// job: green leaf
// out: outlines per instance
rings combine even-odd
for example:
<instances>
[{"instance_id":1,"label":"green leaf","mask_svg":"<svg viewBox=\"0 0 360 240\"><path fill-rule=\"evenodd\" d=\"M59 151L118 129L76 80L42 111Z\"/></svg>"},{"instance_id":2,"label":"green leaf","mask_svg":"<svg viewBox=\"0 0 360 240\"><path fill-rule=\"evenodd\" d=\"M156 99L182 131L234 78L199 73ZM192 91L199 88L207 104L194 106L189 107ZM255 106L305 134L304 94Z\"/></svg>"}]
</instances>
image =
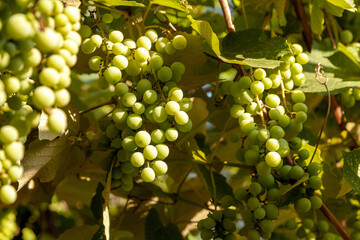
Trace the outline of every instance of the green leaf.
<instances>
[{"instance_id":1,"label":"green leaf","mask_svg":"<svg viewBox=\"0 0 360 240\"><path fill-rule=\"evenodd\" d=\"M187 2L183 0L151 0L152 4L155 4L159 5L176 9L184 12L189 13L189 9L191 9L191 6L187 4Z\"/></svg>"},{"instance_id":2,"label":"green leaf","mask_svg":"<svg viewBox=\"0 0 360 240\"><path fill-rule=\"evenodd\" d=\"M287 193L291 190L303 183L309 179L309 174L307 173L305 173L302 178L301 178L294 184L281 185L279 186L280 194L281 195L283 195Z\"/></svg>"},{"instance_id":3,"label":"green leaf","mask_svg":"<svg viewBox=\"0 0 360 240\"><path fill-rule=\"evenodd\" d=\"M98 2L103 4L107 6L120 6L137 7L145 7L145 5L141 3L135 2L137 1L123 0L95 0L95 2Z\"/></svg>"},{"instance_id":4,"label":"green leaf","mask_svg":"<svg viewBox=\"0 0 360 240\"><path fill-rule=\"evenodd\" d=\"M191 26L205 41L216 55L216 56L220 56L221 55L220 48L220 44L219 40L217 36L213 31L210 25L207 21L195 20L190 17L188 17L192 23Z\"/></svg>"},{"instance_id":5,"label":"green leaf","mask_svg":"<svg viewBox=\"0 0 360 240\"><path fill-rule=\"evenodd\" d=\"M341 187L336 197L336 198L340 198L344 196L348 193L352 191L352 189L351 185L347 182L345 178L342 181Z\"/></svg>"},{"instance_id":6,"label":"green leaf","mask_svg":"<svg viewBox=\"0 0 360 240\"><path fill-rule=\"evenodd\" d=\"M68 229L57 238L57 240L88 240L92 238L92 237L98 229L98 226L96 225L83 225L85 226L80 226Z\"/></svg>"},{"instance_id":7,"label":"green leaf","mask_svg":"<svg viewBox=\"0 0 360 240\"><path fill-rule=\"evenodd\" d=\"M226 60L228 62L236 61L240 61L249 66L254 67L270 68L274 68L280 65L281 61L276 59L290 52L290 48L285 39L281 38L282 37L269 38L263 30L259 29L250 29L234 33L230 33L223 39L222 46L222 55Z\"/></svg>"},{"instance_id":8,"label":"green leaf","mask_svg":"<svg viewBox=\"0 0 360 240\"><path fill-rule=\"evenodd\" d=\"M310 4L310 17L311 29L313 33L317 34L321 34L323 30L323 23L324 15L322 10L316 2L313 3L315 4Z\"/></svg>"},{"instance_id":9,"label":"green leaf","mask_svg":"<svg viewBox=\"0 0 360 240\"><path fill-rule=\"evenodd\" d=\"M96 189L96 192L93 198L92 197L90 208L91 206L91 210L96 220L102 220L102 211L103 213L102 205L103 205L105 201L102 195L103 192L105 188L104 188L103 184L99 183Z\"/></svg>"},{"instance_id":10,"label":"green leaf","mask_svg":"<svg viewBox=\"0 0 360 240\"><path fill-rule=\"evenodd\" d=\"M343 9L344 9L351 11L356 11L355 4L353 0L327 0L327 2L328 2Z\"/></svg>"},{"instance_id":11,"label":"green leaf","mask_svg":"<svg viewBox=\"0 0 360 240\"><path fill-rule=\"evenodd\" d=\"M324 86L318 83L315 79L315 74L314 70L316 65L320 62L324 68L323 69L325 74L328 78L328 86L329 90L332 94L336 94L346 89L353 87L360 87L360 77L356 74L357 70L356 64L348 57L346 52L334 51L330 46L326 46L315 42L313 45L312 50L310 54L310 60L308 64L304 65L304 70L303 72L306 78L305 84L298 89L308 93L320 93L325 94L326 90ZM342 62L346 61L352 65L343 66ZM350 68L354 66L354 69ZM323 81L325 79L319 79Z\"/></svg>"},{"instance_id":12,"label":"green leaf","mask_svg":"<svg viewBox=\"0 0 360 240\"><path fill-rule=\"evenodd\" d=\"M355 191L359 194L360 192L360 149L359 149L348 152L343 151L344 163L343 169L344 173L344 176L346 180Z\"/></svg>"},{"instance_id":13,"label":"green leaf","mask_svg":"<svg viewBox=\"0 0 360 240\"><path fill-rule=\"evenodd\" d=\"M153 209L150 209L145 222L145 239L148 240L182 240L183 238L176 225L172 223L168 223L165 227L163 224L158 213L155 208L151 208Z\"/></svg>"},{"instance_id":14,"label":"green leaf","mask_svg":"<svg viewBox=\"0 0 360 240\"><path fill-rule=\"evenodd\" d=\"M232 187L228 184L226 179L223 175L213 171L213 175L216 191L216 197L219 201L224 195L229 195L233 196L233 191ZM198 163L198 167L208 186L210 193L213 198L214 194L214 190L212 185L212 181L210 172L206 166L199 164Z\"/></svg>"}]
</instances>

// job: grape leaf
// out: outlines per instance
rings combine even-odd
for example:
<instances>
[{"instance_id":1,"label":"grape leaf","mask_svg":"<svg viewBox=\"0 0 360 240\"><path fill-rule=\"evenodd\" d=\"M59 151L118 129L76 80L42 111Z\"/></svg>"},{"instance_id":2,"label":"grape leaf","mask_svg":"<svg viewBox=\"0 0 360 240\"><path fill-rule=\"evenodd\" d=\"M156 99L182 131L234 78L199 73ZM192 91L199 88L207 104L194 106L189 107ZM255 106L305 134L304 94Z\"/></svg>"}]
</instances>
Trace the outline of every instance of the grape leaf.
<instances>
[{"instance_id":1,"label":"grape leaf","mask_svg":"<svg viewBox=\"0 0 360 240\"><path fill-rule=\"evenodd\" d=\"M352 186L347 182L345 178L342 181L341 187L336 197L336 198L340 198L344 196L348 193L352 191Z\"/></svg>"},{"instance_id":2,"label":"grape leaf","mask_svg":"<svg viewBox=\"0 0 360 240\"><path fill-rule=\"evenodd\" d=\"M360 192L360 149L359 149L348 152L344 151L343 150L344 164L343 168L344 174L344 176L346 180L355 191L359 194Z\"/></svg>"},{"instance_id":3,"label":"grape leaf","mask_svg":"<svg viewBox=\"0 0 360 240\"><path fill-rule=\"evenodd\" d=\"M57 240L86 240L91 239L91 238L95 233L97 231L98 227L97 225L84 225L82 226L74 227L67 230L58 237Z\"/></svg>"},{"instance_id":4,"label":"grape leaf","mask_svg":"<svg viewBox=\"0 0 360 240\"><path fill-rule=\"evenodd\" d=\"M96 220L101 220L102 218L102 210L103 212L102 205L103 205L105 201L102 195L103 192L105 188L104 187L101 183L98 183L98 185L96 189L96 192L91 201L91 210Z\"/></svg>"},{"instance_id":5,"label":"grape leaf","mask_svg":"<svg viewBox=\"0 0 360 240\"><path fill-rule=\"evenodd\" d=\"M151 0L152 3L155 4L159 5L176 9L184 12L189 13L189 9L191 9L191 7L192 6L188 5L187 1L183 0Z\"/></svg>"},{"instance_id":6,"label":"grape leaf","mask_svg":"<svg viewBox=\"0 0 360 240\"><path fill-rule=\"evenodd\" d=\"M233 196L233 190L231 186L227 183L226 178L222 175L218 173L213 171L213 175L216 191L216 197L219 201L224 195L229 195ZM203 176L208 186L211 196L214 196L214 190L212 185L212 181L210 172L205 165L198 164L198 167L202 176Z\"/></svg>"},{"instance_id":7,"label":"grape leaf","mask_svg":"<svg viewBox=\"0 0 360 240\"><path fill-rule=\"evenodd\" d=\"M356 9L355 4L353 0L328 0L326 1L334 5L350 11L356 11Z\"/></svg>"},{"instance_id":8,"label":"grape leaf","mask_svg":"<svg viewBox=\"0 0 360 240\"><path fill-rule=\"evenodd\" d=\"M135 2L137 1L121 0L95 0L95 2L98 2L103 4L107 6L120 6L137 7L145 7L145 5L141 3Z\"/></svg>"},{"instance_id":9,"label":"grape leaf","mask_svg":"<svg viewBox=\"0 0 360 240\"><path fill-rule=\"evenodd\" d=\"M322 10L314 1L314 4L310 4L310 19L311 29L313 33L317 34L321 34L323 30L323 15L324 15Z\"/></svg>"},{"instance_id":10,"label":"grape leaf","mask_svg":"<svg viewBox=\"0 0 360 240\"><path fill-rule=\"evenodd\" d=\"M151 208L146 218L145 225L145 239L148 240L169 240L167 239L176 240L181 240L183 239L176 225L172 223L168 223L165 227L163 224L158 213L155 208Z\"/></svg>"},{"instance_id":11,"label":"grape leaf","mask_svg":"<svg viewBox=\"0 0 360 240\"><path fill-rule=\"evenodd\" d=\"M282 37L269 38L263 30L259 29L250 29L234 33L230 33L223 39L222 46L222 56L226 58L225 62L242 61L247 65L253 67L274 68L280 65L281 61L277 60L276 59L288 53L290 53L290 49L285 39L281 38Z\"/></svg>"},{"instance_id":12,"label":"grape leaf","mask_svg":"<svg viewBox=\"0 0 360 240\"><path fill-rule=\"evenodd\" d=\"M328 86L329 90L332 94L336 94L342 91L351 87L360 87L360 78L358 74L358 68L357 64L348 56L349 52L345 52L339 43L340 51L334 51L330 46L326 46L315 42L313 45L309 63L304 66L303 72L306 78L305 84L298 89L308 93L321 93L325 94L326 90L324 86L318 83L315 79L315 73L314 71L316 64L321 63L326 76L328 77ZM345 61L349 64L346 66L342 66Z\"/></svg>"}]
</instances>

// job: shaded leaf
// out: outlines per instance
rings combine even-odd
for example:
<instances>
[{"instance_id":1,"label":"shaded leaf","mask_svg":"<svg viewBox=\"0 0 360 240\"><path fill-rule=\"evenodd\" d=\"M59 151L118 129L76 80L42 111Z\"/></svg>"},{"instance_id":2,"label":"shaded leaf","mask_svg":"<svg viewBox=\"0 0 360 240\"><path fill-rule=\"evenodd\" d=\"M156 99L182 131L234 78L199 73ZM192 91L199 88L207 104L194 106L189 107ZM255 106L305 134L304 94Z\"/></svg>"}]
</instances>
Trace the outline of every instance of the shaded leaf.
<instances>
[{"instance_id":1,"label":"shaded leaf","mask_svg":"<svg viewBox=\"0 0 360 240\"><path fill-rule=\"evenodd\" d=\"M141 3L135 2L137 1L123 0L95 0L93 1L98 2L108 6L120 6L137 7L145 7L145 5Z\"/></svg>"},{"instance_id":2,"label":"shaded leaf","mask_svg":"<svg viewBox=\"0 0 360 240\"><path fill-rule=\"evenodd\" d=\"M103 210L102 207L105 201L102 195L102 194L104 190L104 186L100 183L98 183L98 185L96 189L96 192L91 201L91 210L96 220L101 220L103 216L102 215Z\"/></svg>"},{"instance_id":3,"label":"shaded leaf","mask_svg":"<svg viewBox=\"0 0 360 240\"><path fill-rule=\"evenodd\" d=\"M358 193L360 193L360 149L359 149L348 152L343 151L344 163L343 169L344 171L344 177L353 189L354 190Z\"/></svg>"},{"instance_id":4,"label":"shaded leaf","mask_svg":"<svg viewBox=\"0 0 360 240\"><path fill-rule=\"evenodd\" d=\"M317 34L321 34L323 30L323 21L324 15L322 10L314 1L314 4L310 4L310 19L311 29L313 33Z\"/></svg>"},{"instance_id":5,"label":"shaded leaf","mask_svg":"<svg viewBox=\"0 0 360 240\"><path fill-rule=\"evenodd\" d=\"M68 229L57 238L57 240L89 240L95 233L98 229L98 226L96 225L83 225L85 226L80 226Z\"/></svg>"},{"instance_id":6,"label":"shaded leaf","mask_svg":"<svg viewBox=\"0 0 360 240\"><path fill-rule=\"evenodd\" d=\"M194 35L188 34L184 32L180 33L185 36L187 40L187 45L185 49L177 52L172 55L164 55L164 61L170 64L176 61L183 63L185 66L185 72L182 76L181 80L179 81L178 86L183 89L196 89L201 87L207 83L216 81L217 75L217 71L211 71L201 72L202 67L207 64L207 58L205 54L201 37Z\"/></svg>"},{"instance_id":7,"label":"shaded leaf","mask_svg":"<svg viewBox=\"0 0 360 240\"><path fill-rule=\"evenodd\" d=\"M216 197L219 201L224 195L229 195L233 196L233 191L232 187L228 184L226 179L223 175L219 174L221 173L213 172L213 176L216 189ZM207 168L208 167L199 164L198 167L208 186L211 196L214 196L214 190L212 186L212 181L211 177L210 172Z\"/></svg>"},{"instance_id":8,"label":"shaded leaf","mask_svg":"<svg viewBox=\"0 0 360 240\"><path fill-rule=\"evenodd\" d=\"M332 56L336 53L330 46L326 46L315 42L312 47L312 51L310 54L310 60L308 64L304 65L304 70L303 72L306 78L305 84L298 89L308 93L321 93L325 94L326 90L324 86L318 83L315 79L315 74L314 70L316 65L320 62L324 68L323 69L325 73L328 78L328 86L329 90L332 94L336 94L342 91L351 87L360 87L360 78L358 75L354 75L354 70L347 67L340 67L335 64L341 64L347 58L345 54L340 52L336 55L337 57Z\"/></svg>"},{"instance_id":9,"label":"shaded leaf","mask_svg":"<svg viewBox=\"0 0 360 240\"><path fill-rule=\"evenodd\" d=\"M341 187L340 190L337 195L336 198L340 198L344 196L348 193L352 191L352 189L351 185L347 182L345 178L342 181Z\"/></svg>"},{"instance_id":10,"label":"shaded leaf","mask_svg":"<svg viewBox=\"0 0 360 240\"><path fill-rule=\"evenodd\" d=\"M191 8L191 6L187 4L187 2L183 0L151 0L152 3L155 4L159 5L176 9L187 13L189 12L189 8Z\"/></svg>"}]
</instances>

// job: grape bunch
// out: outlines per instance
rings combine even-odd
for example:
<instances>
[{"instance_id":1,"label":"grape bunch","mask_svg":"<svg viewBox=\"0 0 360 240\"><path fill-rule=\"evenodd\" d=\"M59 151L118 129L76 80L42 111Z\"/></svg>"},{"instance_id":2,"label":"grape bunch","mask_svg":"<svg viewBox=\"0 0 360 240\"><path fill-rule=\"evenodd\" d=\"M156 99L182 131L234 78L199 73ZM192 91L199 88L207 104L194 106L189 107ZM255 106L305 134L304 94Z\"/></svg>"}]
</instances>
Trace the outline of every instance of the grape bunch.
<instances>
[{"instance_id":1,"label":"grape bunch","mask_svg":"<svg viewBox=\"0 0 360 240\"><path fill-rule=\"evenodd\" d=\"M0 201L6 204L12 204L16 199L16 189L9 183L14 182L21 177L23 170L20 163L24 155L24 144L31 129L38 127L40 120L40 112L47 116L47 125L51 133L59 134L63 133L67 126L67 118L61 107L65 107L70 102L70 92L66 89L71 83L70 68L76 64L78 51L81 43L81 37L77 32L80 28L80 13L77 8L69 6L65 7L60 0L40 0L38 1L7 1L2 3L0 7L0 28L1 32L0 57L0 173L1 177L0 190Z\"/></svg>"},{"instance_id":2,"label":"grape bunch","mask_svg":"<svg viewBox=\"0 0 360 240\"><path fill-rule=\"evenodd\" d=\"M0 239L3 240L9 240L13 239L18 230L18 227L16 223L16 214L14 210L8 209L2 209L0 213Z\"/></svg>"},{"instance_id":3,"label":"grape bunch","mask_svg":"<svg viewBox=\"0 0 360 240\"><path fill-rule=\"evenodd\" d=\"M360 89L358 88L351 88L346 91L342 93L342 101L343 105L347 108L351 108L355 106L356 102L360 100Z\"/></svg>"},{"instance_id":4,"label":"grape bunch","mask_svg":"<svg viewBox=\"0 0 360 240\"><path fill-rule=\"evenodd\" d=\"M200 235L202 239L207 240L213 239L218 240L235 240L237 236L233 235L236 230L236 210L231 208L235 202L232 196L226 195L221 198L220 203L221 210L216 210L208 214L207 218L203 219L198 222L197 227L201 232Z\"/></svg>"},{"instance_id":5,"label":"grape bunch","mask_svg":"<svg viewBox=\"0 0 360 240\"><path fill-rule=\"evenodd\" d=\"M182 62L165 63L163 54L172 54L177 51L183 50L187 45L187 39L182 35L178 34L169 39L165 37L159 37L157 32L152 29L146 30L144 34L135 40L125 37L121 30L108 29L114 17L109 13L98 16L93 28L82 26L81 34L84 38L80 49L86 54L93 54L98 49L103 51L103 57L95 54L89 58L89 68L99 74L98 84L101 89L113 88L115 105L110 118L104 119L100 124L100 129L106 133L99 138L99 146L114 149L113 159L117 161L112 171L112 187L120 187L127 191L133 189L132 177L133 173L139 173L143 181L148 182L154 181L155 177L165 174L168 168L164 160L168 157L169 153L168 143L176 141L180 132L189 132L193 124L186 113L192 108L192 101L184 96L183 92L177 85L185 71L185 66Z\"/></svg>"},{"instance_id":6,"label":"grape bunch","mask_svg":"<svg viewBox=\"0 0 360 240\"><path fill-rule=\"evenodd\" d=\"M234 197L245 204L252 214L252 221L244 234L251 240L260 238L269 239L275 228L273 220L277 219L279 211L277 204L280 192L276 179L280 178L282 169L291 170L291 183L301 178L305 170L299 166L292 166L283 160L290 156L295 156L299 155L302 160L308 158L307 150L302 150L298 153L302 145L302 140L295 136L302 131L304 123L307 119L307 107L305 103L306 98L304 93L296 88L304 84L305 78L302 65L306 64L310 59L299 44L290 45L292 53L284 56L280 59L283 63L277 68L273 70L266 70L259 68L254 70L250 69L248 74L232 81L224 81L221 86L222 93L233 97L226 100L231 104L230 115L239 121L239 136L231 135L232 141L244 140L236 154L237 159L247 164L255 167L248 189L238 189ZM318 187L320 177L314 176L307 184ZM300 209L297 203L294 208Z\"/></svg>"}]
</instances>

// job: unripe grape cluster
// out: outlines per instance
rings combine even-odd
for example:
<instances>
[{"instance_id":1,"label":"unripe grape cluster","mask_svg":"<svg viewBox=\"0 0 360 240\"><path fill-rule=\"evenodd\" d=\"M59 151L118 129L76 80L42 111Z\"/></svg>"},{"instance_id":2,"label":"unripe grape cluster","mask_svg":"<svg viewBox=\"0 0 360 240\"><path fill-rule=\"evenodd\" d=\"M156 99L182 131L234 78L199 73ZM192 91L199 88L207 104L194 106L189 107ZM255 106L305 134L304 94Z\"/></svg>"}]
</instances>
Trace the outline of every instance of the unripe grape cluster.
<instances>
[{"instance_id":1,"label":"unripe grape cluster","mask_svg":"<svg viewBox=\"0 0 360 240\"><path fill-rule=\"evenodd\" d=\"M236 236L234 234L236 230L236 208L232 207L235 202L232 196L228 195L224 195L220 200L220 204L221 210L216 210L208 214L207 218L203 219L198 222L197 226L200 231L200 235L202 239L207 240L213 239L218 240L236 240Z\"/></svg>"},{"instance_id":2,"label":"unripe grape cluster","mask_svg":"<svg viewBox=\"0 0 360 240\"><path fill-rule=\"evenodd\" d=\"M15 209L2 209L0 212L0 239L3 240L10 240L14 238L18 230L18 227L16 223L16 214L14 210Z\"/></svg>"},{"instance_id":3,"label":"unripe grape cluster","mask_svg":"<svg viewBox=\"0 0 360 240\"><path fill-rule=\"evenodd\" d=\"M284 56L280 59L283 63L277 68L272 70L266 70L259 68L252 70L246 75L232 81L223 82L221 89L224 95L229 95L233 97L227 101L231 104L230 115L239 121L239 137L231 136L233 142L244 140L236 155L237 159L248 165L252 165L256 169L252 176L248 189L238 189L235 195L236 199L243 202L251 212L253 218L251 230L244 234L250 239L270 238L275 228L273 220L277 219L279 211L277 204L280 194L279 186L276 180L282 176L282 172L288 170L286 179L282 179L282 183L288 181L292 184L304 176L305 160L310 156L306 149L299 151L303 143L296 135L302 131L304 123L307 119L307 107L305 103L306 98L304 93L296 88L304 84L305 78L302 65L306 64L310 59L299 44L290 45L292 53ZM315 191L305 193L303 197L295 205L295 209L307 211L312 208L309 198ZM304 188L309 186L317 191L321 186L321 180L317 175L317 170L304 185ZM302 165L291 166L284 163L284 159L289 156L297 158L302 161ZM309 206L303 208L302 201L309 201ZM318 202L322 199L314 196Z\"/></svg>"},{"instance_id":4,"label":"unripe grape cluster","mask_svg":"<svg viewBox=\"0 0 360 240\"><path fill-rule=\"evenodd\" d=\"M100 128L105 134L98 140L101 147L111 147L117 153L114 157L117 161L113 170L113 187L119 187L129 192L132 188L132 175L137 172L144 182L152 182L156 177L165 174L168 168L165 160L169 154L168 143L176 141L180 132L187 132L191 130L192 124L187 113L192 107L192 101L184 96L183 92L177 85L185 71L185 65L180 62L165 63L163 54L172 54L187 47L187 41L185 37L179 34L174 36L170 39L166 37L159 37L157 32L152 29L146 30L144 34L135 40L125 37L122 31L113 29L102 28L104 22L109 25L112 15L104 14L99 20L98 28L88 28L84 25L81 32L84 39L81 46L82 51L86 54L93 54L98 48L104 52L105 57L94 55L89 58L89 68L99 74L98 84L100 88L105 89L110 86L114 91L116 106L113 110L110 117L100 123Z\"/></svg>"},{"instance_id":5,"label":"unripe grape cluster","mask_svg":"<svg viewBox=\"0 0 360 240\"><path fill-rule=\"evenodd\" d=\"M78 51L81 43L81 37L77 32L80 28L80 12L76 7L66 6L59 0L40 0L38 1L7 1L2 3L0 7L0 29L1 33L0 56L0 173L1 177L0 190L0 201L6 204L12 204L16 199L16 190L10 183L15 182L21 177L23 170L20 163L24 155L24 144L31 129L38 127L40 120L40 111L45 110L42 114L47 115L47 124L49 131L55 134L62 134L67 127L67 118L65 112L59 108L66 107L70 100L70 93L66 88L70 86L71 81L70 74L70 68L76 64Z\"/></svg>"},{"instance_id":6,"label":"unripe grape cluster","mask_svg":"<svg viewBox=\"0 0 360 240\"><path fill-rule=\"evenodd\" d=\"M342 93L342 101L343 105L347 108L351 108L354 107L357 101L360 101L360 89L358 88L351 88L346 91Z\"/></svg>"}]
</instances>

